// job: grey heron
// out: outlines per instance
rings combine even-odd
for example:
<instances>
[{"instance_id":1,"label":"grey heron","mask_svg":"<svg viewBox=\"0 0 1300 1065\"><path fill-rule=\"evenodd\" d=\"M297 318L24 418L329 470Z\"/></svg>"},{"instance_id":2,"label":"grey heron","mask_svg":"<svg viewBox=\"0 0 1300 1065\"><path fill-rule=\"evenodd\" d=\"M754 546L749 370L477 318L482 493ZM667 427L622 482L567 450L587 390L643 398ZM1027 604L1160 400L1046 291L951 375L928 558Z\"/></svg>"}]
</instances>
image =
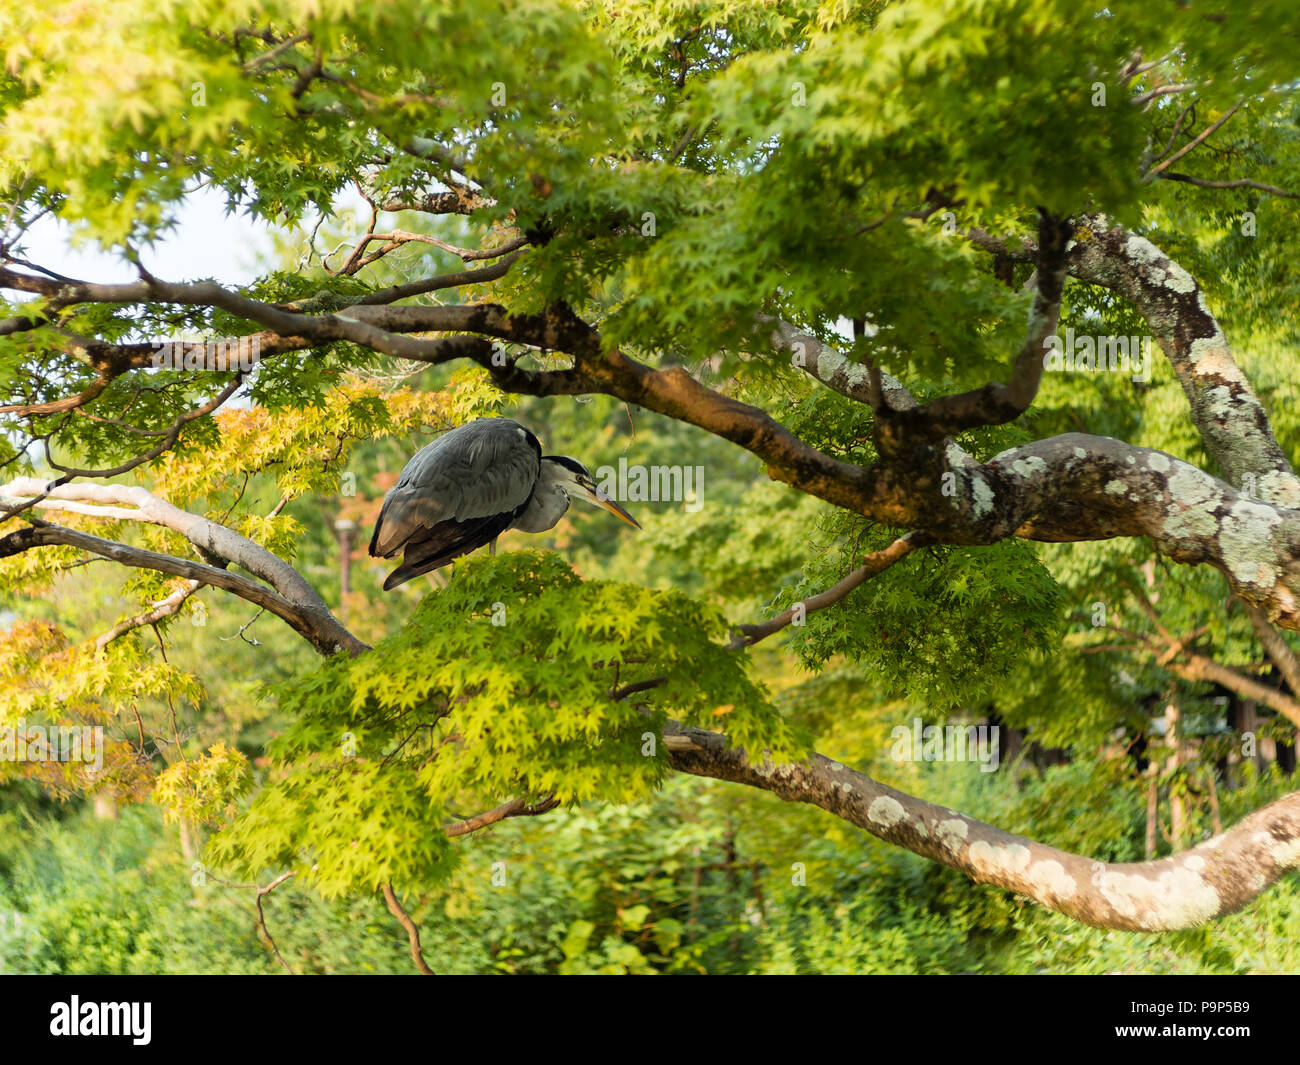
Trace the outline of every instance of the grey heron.
<instances>
[{"instance_id":1,"label":"grey heron","mask_svg":"<svg viewBox=\"0 0 1300 1065\"><path fill-rule=\"evenodd\" d=\"M563 456L543 456L538 438L521 424L506 418L483 418L451 430L417 452L405 466L396 485L386 494L369 547L371 557L391 558L403 551L402 563L383 582L386 591L496 540L507 528L540 533L554 527L569 507L571 497L580 498L610 512L628 524L641 528L629 513L599 490L590 472L577 460Z\"/></svg>"}]
</instances>

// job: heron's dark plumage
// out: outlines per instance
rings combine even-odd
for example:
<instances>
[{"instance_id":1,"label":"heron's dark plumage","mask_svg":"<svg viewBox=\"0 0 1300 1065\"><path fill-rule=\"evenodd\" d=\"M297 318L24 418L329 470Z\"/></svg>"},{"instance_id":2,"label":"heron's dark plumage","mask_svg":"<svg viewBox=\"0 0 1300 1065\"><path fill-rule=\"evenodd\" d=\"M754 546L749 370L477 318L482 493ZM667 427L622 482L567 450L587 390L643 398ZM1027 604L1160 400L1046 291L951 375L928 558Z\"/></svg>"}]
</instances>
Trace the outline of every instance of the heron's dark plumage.
<instances>
[{"instance_id":1,"label":"heron's dark plumage","mask_svg":"<svg viewBox=\"0 0 1300 1065\"><path fill-rule=\"evenodd\" d=\"M536 533L553 529L569 508L571 495L616 515L627 524L641 528L634 518L598 488L592 475L579 461L565 456L542 456L538 439L523 426L506 418L481 419L450 431L420 451L408 462L395 486L386 494L369 548L371 556L390 558L403 551L403 563L389 575L383 586L386 591L492 542L509 528Z\"/></svg>"},{"instance_id":2,"label":"heron's dark plumage","mask_svg":"<svg viewBox=\"0 0 1300 1065\"><path fill-rule=\"evenodd\" d=\"M383 588L389 590L419 575L441 567L461 556L467 554L492 541L513 524L521 507L517 511L462 522L444 521L432 527L422 527L404 544L403 563L386 578Z\"/></svg>"}]
</instances>

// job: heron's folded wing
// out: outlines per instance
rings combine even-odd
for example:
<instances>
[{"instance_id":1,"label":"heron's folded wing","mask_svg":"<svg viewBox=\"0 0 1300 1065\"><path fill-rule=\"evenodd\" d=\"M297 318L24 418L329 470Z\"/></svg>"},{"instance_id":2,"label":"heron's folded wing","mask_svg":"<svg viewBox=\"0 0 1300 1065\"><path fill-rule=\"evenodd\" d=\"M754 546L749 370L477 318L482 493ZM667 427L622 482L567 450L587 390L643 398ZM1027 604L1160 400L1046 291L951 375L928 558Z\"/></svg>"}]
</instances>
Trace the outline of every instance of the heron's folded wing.
<instances>
[{"instance_id":1,"label":"heron's folded wing","mask_svg":"<svg viewBox=\"0 0 1300 1065\"><path fill-rule=\"evenodd\" d=\"M397 484L387 495L369 547L371 556L391 557L421 529L428 529L444 521L466 522L515 512L528 501L539 474L541 448L531 433L510 419L481 419L449 432L421 450L408 462Z\"/></svg>"},{"instance_id":2,"label":"heron's folded wing","mask_svg":"<svg viewBox=\"0 0 1300 1065\"><path fill-rule=\"evenodd\" d=\"M388 576L383 585L385 591L428 571L440 568L448 563L485 545L493 540L511 524L513 515L508 513L469 520L465 522L445 521L432 528L420 528L404 546L402 564Z\"/></svg>"}]
</instances>

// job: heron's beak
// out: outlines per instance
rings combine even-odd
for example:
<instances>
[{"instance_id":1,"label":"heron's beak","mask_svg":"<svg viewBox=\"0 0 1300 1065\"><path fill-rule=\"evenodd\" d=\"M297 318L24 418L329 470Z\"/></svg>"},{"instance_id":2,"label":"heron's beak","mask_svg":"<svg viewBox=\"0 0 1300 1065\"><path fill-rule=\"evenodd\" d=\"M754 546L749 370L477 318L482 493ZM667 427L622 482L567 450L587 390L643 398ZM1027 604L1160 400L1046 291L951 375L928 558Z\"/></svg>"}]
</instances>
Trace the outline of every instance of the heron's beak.
<instances>
[{"instance_id":1,"label":"heron's beak","mask_svg":"<svg viewBox=\"0 0 1300 1065\"><path fill-rule=\"evenodd\" d=\"M638 529L642 529L639 524L623 507L603 494L599 488L593 483L583 480L578 482L586 498L596 506L613 514L621 520Z\"/></svg>"}]
</instances>

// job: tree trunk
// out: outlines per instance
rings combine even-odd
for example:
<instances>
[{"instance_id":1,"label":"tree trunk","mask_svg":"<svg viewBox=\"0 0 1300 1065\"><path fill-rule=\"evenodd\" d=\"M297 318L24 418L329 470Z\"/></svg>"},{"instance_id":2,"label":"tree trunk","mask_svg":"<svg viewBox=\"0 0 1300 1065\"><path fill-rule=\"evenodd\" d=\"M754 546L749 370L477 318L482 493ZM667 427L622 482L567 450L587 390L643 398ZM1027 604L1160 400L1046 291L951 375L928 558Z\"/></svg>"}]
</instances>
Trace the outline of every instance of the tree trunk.
<instances>
[{"instance_id":1,"label":"tree trunk","mask_svg":"<svg viewBox=\"0 0 1300 1065\"><path fill-rule=\"evenodd\" d=\"M1148 779L1147 794L1145 856L1148 861L1155 857L1158 841L1158 786L1159 766L1154 760L1148 763L1147 772Z\"/></svg>"},{"instance_id":2,"label":"tree trunk","mask_svg":"<svg viewBox=\"0 0 1300 1065\"><path fill-rule=\"evenodd\" d=\"M1170 824L1171 846L1175 853L1184 849L1186 844L1187 814L1185 803L1179 791L1182 782L1175 776L1170 785ZM1165 711L1166 731L1166 741L1171 751L1168 766L1175 774L1183 764L1181 710L1175 703L1169 703Z\"/></svg>"}]
</instances>

